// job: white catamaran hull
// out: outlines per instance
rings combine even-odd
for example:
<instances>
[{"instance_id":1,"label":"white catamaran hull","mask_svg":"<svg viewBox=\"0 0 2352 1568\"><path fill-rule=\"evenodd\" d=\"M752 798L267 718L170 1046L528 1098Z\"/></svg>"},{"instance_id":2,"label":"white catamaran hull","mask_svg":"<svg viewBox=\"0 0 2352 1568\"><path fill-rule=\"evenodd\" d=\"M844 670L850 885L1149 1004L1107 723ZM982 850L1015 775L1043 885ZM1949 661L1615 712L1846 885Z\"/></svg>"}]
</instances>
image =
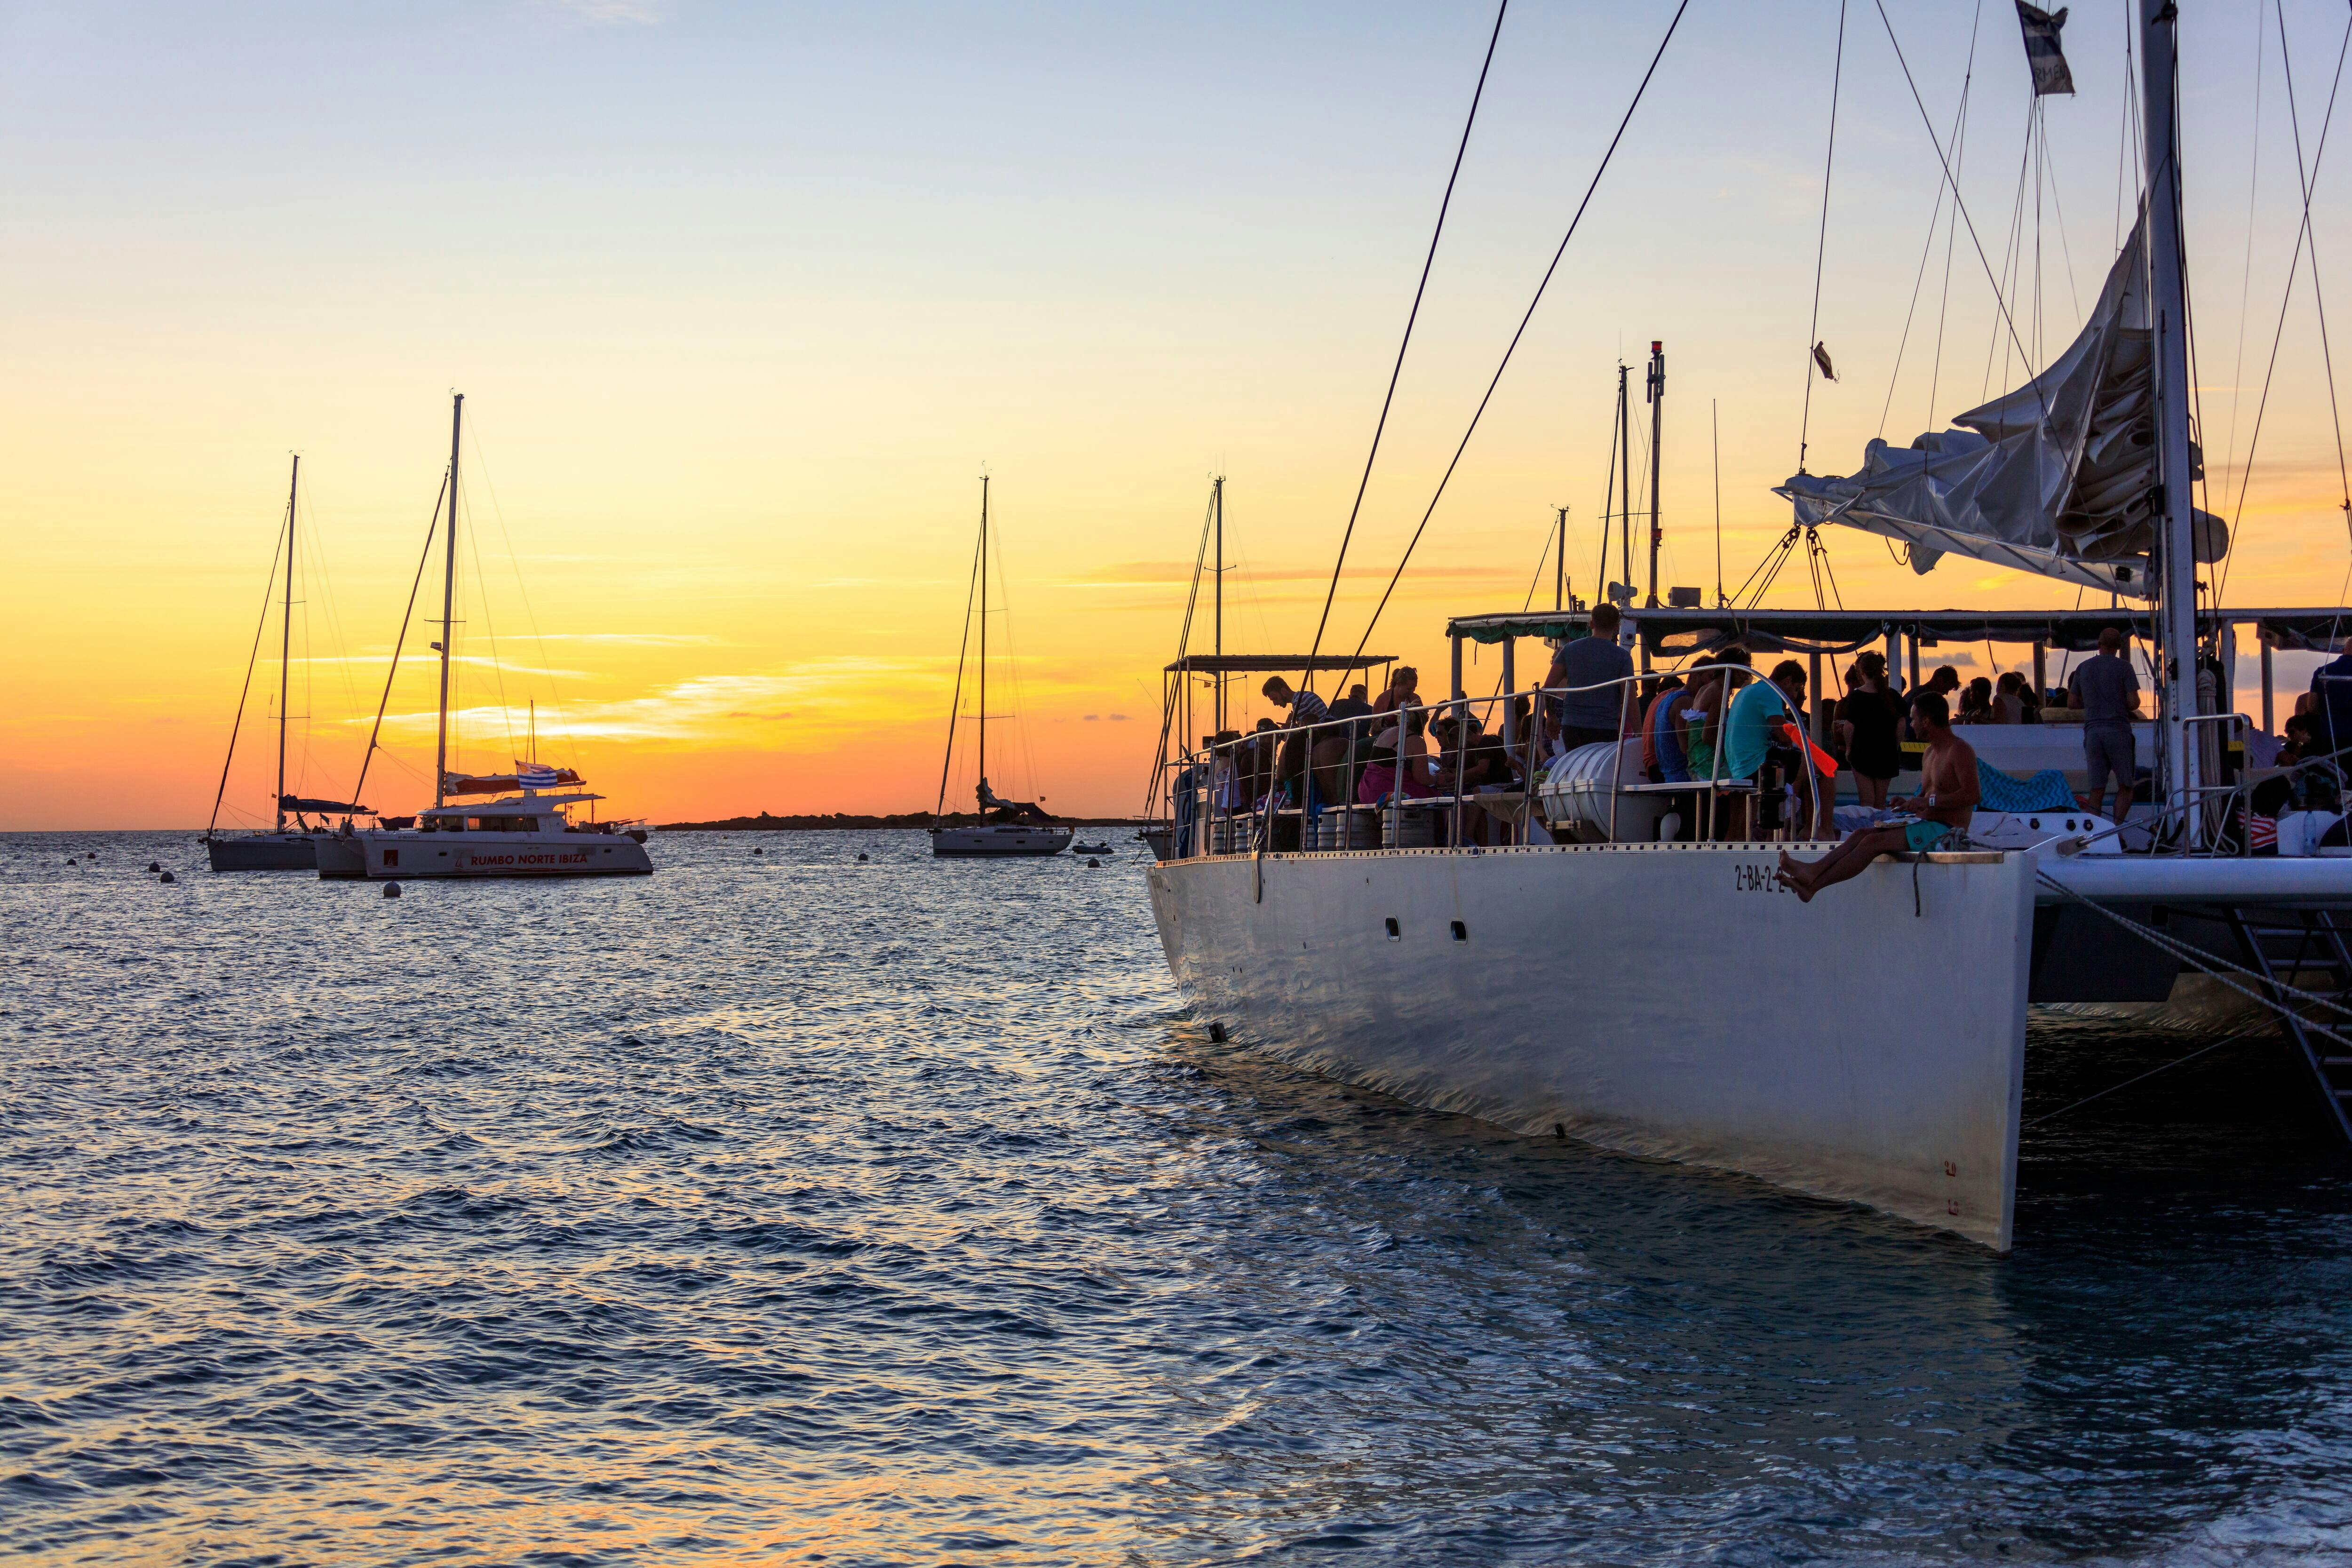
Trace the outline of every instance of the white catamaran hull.
<instances>
[{"instance_id":1,"label":"white catamaran hull","mask_svg":"<svg viewBox=\"0 0 2352 1568\"><path fill-rule=\"evenodd\" d=\"M1170 964L1200 1016L1237 1039L1347 1081L1529 1134L1562 1132L1613 1150L1735 1170L1811 1194L1858 1202L2006 1250L2013 1209L2034 879L2031 856L1971 853L1877 865L1806 905L1773 884L1778 846L1598 846L1467 851L1414 850L1209 858L1161 863L1149 873L1153 908Z\"/></svg>"},{"instance_id":2,"label":"white catamaran hull","mask_svg":"<svg viewBox=\"0 0 2352 1568\"><path fill-rule=\"evenodd\" d=\"M648 874L654 869L645 848L627 837L609 834L441 832L393 833L365 832L356 836L364 858L365 875L369 879L464 879Z\"/></svg>"}]
</instances>

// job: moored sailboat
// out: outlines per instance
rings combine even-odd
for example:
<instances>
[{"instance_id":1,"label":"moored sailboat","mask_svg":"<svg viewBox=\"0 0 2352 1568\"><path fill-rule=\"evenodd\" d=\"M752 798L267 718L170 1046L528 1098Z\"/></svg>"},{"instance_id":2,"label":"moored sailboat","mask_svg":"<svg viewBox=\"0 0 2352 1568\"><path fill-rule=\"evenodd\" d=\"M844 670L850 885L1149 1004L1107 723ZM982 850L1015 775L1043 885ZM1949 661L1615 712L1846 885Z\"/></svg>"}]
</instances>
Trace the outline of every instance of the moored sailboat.
<instances>
[{"instance_id":1,"label":"moored sailboat","mask_svg":"<svg viewBox=\"0 0 2352 1568\"><path fill-rule=\"evenodd\" d=\"M963 670L961 651L940 795L930 833L932 855L939 858L1038 857L1058 855L1069 846L1074 829L1055 822L1037 804L1003 799L992 789L987 775L989 561L989 479L983 475L979 540L977 546L978 705L975 748L977 784L975 794L981 819L977 824L955 824L946 821L946 794L953 763ZM971 642L974 612L968 606L963 647Z\"/></svg>"},{"instance_id":2,"label":"moored sailboat","mask_svg":"<svg viewBox=\"0 0 2352 1568\"><path fill-rule=\"evenodd\" d=\"M320 843L331 839L333 831L323 821L315 826L305 818L314 815L326 818L341 814L348 826L352 816L367 814L368 808L359 804L297 796L287 792L286 767L291 658L290 652L300 458L293 457L280 547L284 569L284 591L280 609L281 628L280 691L278 695L276 785L273 795L275 826L264 831L222 834L218 818L226 790L252 671L250 658L211 820L203 839L213 871L307 870L317 866ZM257 627L256 652L263 627Z\"/></svg>"},{"instance_id":3,"label":"moored sailboat","mask_svg":"<svg viewBox=\"0 0 2352 1568\"><path fill-rule=\"evenodd\" d=\"M495 878L648 874L653 868L641 831L625 831L623 823L573 822L572 808L599 801L576 772L520 761L510 773L484 775L453 773L449 765L449 705L456 583L463 394L453 398L451 449L446 487L445 581L440 639L435 768L436 804L416 815L414 826L359 832L342 837L320 859L321 877L378 879ZM452 796L493 795L476 804L453 804Z\"/></svg>"}]
</instances>

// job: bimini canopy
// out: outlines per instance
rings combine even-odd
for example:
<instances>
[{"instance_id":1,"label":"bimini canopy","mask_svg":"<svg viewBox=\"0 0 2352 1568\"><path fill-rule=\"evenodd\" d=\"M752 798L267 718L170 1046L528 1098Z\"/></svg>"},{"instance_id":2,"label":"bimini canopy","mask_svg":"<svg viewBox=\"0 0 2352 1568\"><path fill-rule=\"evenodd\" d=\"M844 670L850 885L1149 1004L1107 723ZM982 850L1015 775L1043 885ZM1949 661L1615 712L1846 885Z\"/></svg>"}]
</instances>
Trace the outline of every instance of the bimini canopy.
<instances>
[{"instance_id":1,"label":"bimini canopy","mask_svg":"<svg viewBox=\"0 0 2352 1568\"><path fill-rule=\"evenodd\" d=\"M2052 611L1722 609L1629 606L1622 613L1624 623L1653 653L1674 658L1736 644L1753 651L1845 654L1897 634L1929 647L1941 643L2040 643L2053 648L2087 652L2107 626L2144 639L2153 635L2153 621L2146 608ZM2352 635L2352 605L2296 608L2236 608L2200 612L2201 633L2224 625L2254 626L2261 639L2277 647L2332 650ZM1447 623L1447 636L1490 645L1516 637L1572 638L1589 635L1589 612L1537 612L1457 617Z\"/></svg>"},{"instance_id":2,"label":"bimini canopy","mask_svg":"<svg viewBox=\"0 0 2352 1568\"><path fill-rule=\"evenodd\" d=\"M1906 449L1871 440L1860 472L1841 479L1798 473L1775 490L1792 502L1799 525L1841 522L1906 542L1913 570L1924 574L1946 553L1955 553L2102 590L2146 597L2151 593L2149 555L2160 527L2143 216L2109 273L2090 319L2074 343L2033 382L1955 418L1957 428L1922 435ZM2228 545L2223 521L2201 510L2195 513L2194 552L2199 563L2218 560ZM2192 478L2201 478L2201 458L2191 448Z\"/></svg>"},{"instance_id":3,"label":"bimini canopy","mask_svg":"<svg viewBox=\"0 0 2352 1568\"><path fill-rule=\"evenodd\" d=\"M317 814L373 815L372 808L361 804L323 800L286 795L279 797L279 809L300 814Z\"/></svg>"},{"instance_id":4,"label":"bimini canopy","mask_svg":"<svg viewBox=\"0 0 2352 1568\"><path fill-rule=\"evenodd\" d=\"M1395 656L1370 655L1347 656L1268 655L1188 655L1165 667L1167 673L1226 674L1281 674L1309 671L1340 671L1378 667L1393 663Z\"/></svg>"}]
</instances>

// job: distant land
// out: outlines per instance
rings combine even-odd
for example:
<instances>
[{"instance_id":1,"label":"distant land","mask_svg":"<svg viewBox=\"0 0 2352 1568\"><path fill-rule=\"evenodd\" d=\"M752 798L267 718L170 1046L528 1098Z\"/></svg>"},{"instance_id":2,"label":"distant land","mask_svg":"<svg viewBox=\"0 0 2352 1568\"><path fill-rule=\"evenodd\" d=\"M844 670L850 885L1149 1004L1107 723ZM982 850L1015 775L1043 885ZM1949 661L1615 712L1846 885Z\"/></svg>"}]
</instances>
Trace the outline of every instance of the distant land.
<instances>
[{"instance_id":1,"label":"distant land","mask_svg":"<svg viewBox=\"0 0 2352 1568\"><path fill-rule=\"evenodd\" d=\"M708 832L906 829L929 827L937 820L950 826L977 826L982 819L975 814L952 813L936 820L932 814L920 812L878 816L843 814L778 816L763 812L757 816L701 822L687 822L656 825L657 832ZM1055 817L1060 826L1096 827L1138 827L1147 825L1140 817Z\"/></svg>"}]
</instances>

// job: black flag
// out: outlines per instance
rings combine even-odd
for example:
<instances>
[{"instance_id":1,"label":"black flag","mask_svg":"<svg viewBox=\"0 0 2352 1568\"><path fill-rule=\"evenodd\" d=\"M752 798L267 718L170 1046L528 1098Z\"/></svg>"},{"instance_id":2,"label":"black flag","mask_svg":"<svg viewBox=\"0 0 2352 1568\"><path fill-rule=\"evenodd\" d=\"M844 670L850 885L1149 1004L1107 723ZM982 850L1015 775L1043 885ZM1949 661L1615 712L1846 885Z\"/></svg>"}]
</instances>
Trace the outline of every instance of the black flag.
<instances>
[{"instance_id":1,"label":"black flag","mask_svg":"<svg viewBox=\"0 0 2352 1568\"><path fill-rule=\"evenodd\" d=\"M2069 14L2065 6L2049 14L2022 0L2016 0L2025 49L2032 77L2034 96L2072 95L2075 90L2061 46L2060 35Z\"/></svg>"},{"instance_id":2,"label":"black flag","mask_svg":"<svg viewBox=\"0 0 2352 1568\"><path fill-rule=\"evenodd\" d=\"M1813 360L1826 380L1835 382L1837 378L1833 371L1831 358L1822 343L1818 341L1811 351Z\"/></svg>"}]
</instances>

